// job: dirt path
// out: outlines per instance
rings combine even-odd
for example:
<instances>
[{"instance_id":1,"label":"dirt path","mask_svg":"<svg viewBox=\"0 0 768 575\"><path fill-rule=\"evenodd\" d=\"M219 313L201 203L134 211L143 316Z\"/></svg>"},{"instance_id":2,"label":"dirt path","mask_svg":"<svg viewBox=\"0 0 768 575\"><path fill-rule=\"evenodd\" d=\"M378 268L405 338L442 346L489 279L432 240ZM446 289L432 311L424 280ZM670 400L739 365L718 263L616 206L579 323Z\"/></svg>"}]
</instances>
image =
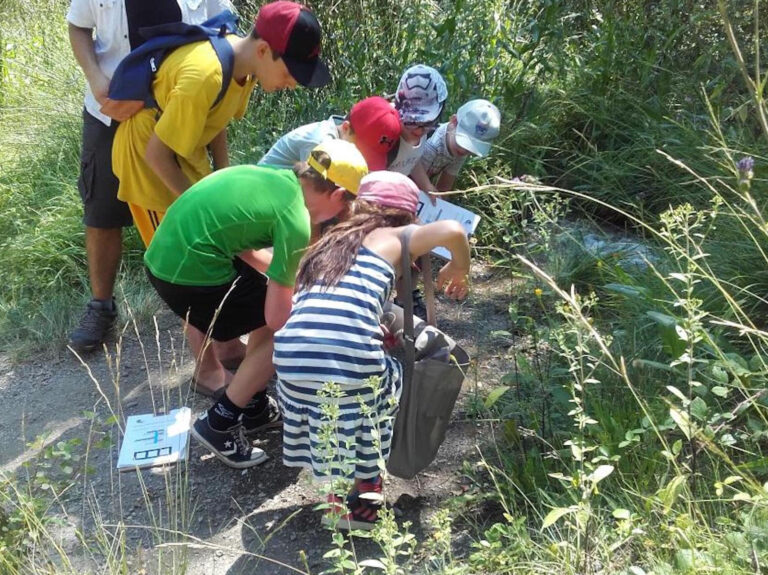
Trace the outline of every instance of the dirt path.
<instances>
[{"instance_id":1,"label":"dirt path","mask_svg":"<svg viewBox=\"0 0 768 575\"><path fill-rule=\"evenodd\" d=\"M167 312L157 318L157 331L148 328L139 337L130 324L119 343L110 345L110 356L98 352L85 358L85 365L66 350L59 359L15 364L0 355L0 404L6 406L0 417L0 471L26 473L23 463L39 461L42 448L79 437L83 443L70 449L85 456L91 472L78 478L53 509L64 521L56 532L80 570L105 563L103 549L109 542L98 543L98 533L123 533L132 563L130 572L167 573L171 562L187 561L189 574L229 574L318 572L326 565L322 555L332 547L330 533L319 527L320 512L312 510L321 497L305 473L281 465L280 431L265 432L257 441L271 459L258 467L242 471L226 468L192 439L188 468L122 473L114 472L119 442L118 430L108 417L150 412L154 408L189 405L195 414L209 406L208 400L190 393L186 384L192 370L176 318ZM488 436L487 425L465 419L464 409L471 397L485 386L495 384L503 372L505 348L488 335L494 330L507 328L507 280L479 267L473 269L474 295L465 303L438 302L439 325L467 348L477 364L465 385L455 418L435 463L412 481L393 479L386 484L387 499L394 504L400 519L413 522L412 530L420 541L428 528L427 519L442 500L460 492L462 462L478 460L477 446ZM168 530L185 532L200 542L184 556L180 547L155 545L174 541ZM377 556L374 542L358 539L355 547L359 558ZM103 551L89 554L76 539L75 528L85 533L90 548ZM34 447L27 444L41 435L46 439ZM113 445L104 447L107 436Z\"/></svg>"}]
</instances>

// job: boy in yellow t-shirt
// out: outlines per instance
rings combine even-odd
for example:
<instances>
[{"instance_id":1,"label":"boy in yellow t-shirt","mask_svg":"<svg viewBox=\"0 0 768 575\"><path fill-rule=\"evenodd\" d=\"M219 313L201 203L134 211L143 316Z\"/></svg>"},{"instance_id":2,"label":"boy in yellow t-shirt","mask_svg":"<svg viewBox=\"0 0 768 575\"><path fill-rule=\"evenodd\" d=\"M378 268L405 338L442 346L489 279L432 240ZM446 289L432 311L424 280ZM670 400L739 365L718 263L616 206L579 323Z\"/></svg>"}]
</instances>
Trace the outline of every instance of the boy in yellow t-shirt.
<instances>
[{"instance_id":1,"label":"boy in yellow t-shirt","mask_svg":"<svg viewBox=\"0 0 768 575\"><path fill-rule=\"evenodd\" d=\"M135 225L147 247L168 206L189 187L213 171L208 156L209 150L214 170L229 166L226 129L230 120L244 115L251 93L258 83L265 92L295 88L298 83L308 87L324 86L330 79L327 67L318 57L321 40L320 26L314 14L302 5L287 1L277 1L263 6L258 13L253 30L248 37L228 36L234 52L232 79L223 98L212 108L223 83L221 64L209 40L181 46L169 53L158 70L153 83L153 95L160 109L145 109L121 124L116 133L113 148L113 169L120 182L117 198L128 203Z\"/></svg>"}]
</instances>

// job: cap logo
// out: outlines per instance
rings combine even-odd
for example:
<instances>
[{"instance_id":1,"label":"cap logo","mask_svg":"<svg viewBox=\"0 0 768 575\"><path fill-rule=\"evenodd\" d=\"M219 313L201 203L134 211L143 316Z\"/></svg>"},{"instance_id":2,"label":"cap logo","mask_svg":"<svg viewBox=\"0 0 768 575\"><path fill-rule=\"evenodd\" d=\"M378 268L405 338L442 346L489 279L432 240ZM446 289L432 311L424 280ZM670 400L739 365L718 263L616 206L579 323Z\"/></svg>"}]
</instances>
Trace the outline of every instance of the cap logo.
<instances>
[{"instance_id":1,"label":"cap logo","mask_svg":"<svg viewBox=\"0 0 768 575\"><path fill-rule=\"evenodd\" d=\"M483 136L487 133L488 129L488 126L484 124L478 123L475 127L475 132L477 136Z\"/></svg>"},{"instance_id":2,"label":"cap logo","mask_svg":"<svg viewBox=\"0 0 768 575\"><path fill-rule=\"evenodd\" d=\"M427 73L408 73L405 79L405 86L410 90L416 88L420 88L424 90L428 89L431 83L431 74Z\"/></svg>"},{"instance_id":3,"label":"cap logo","mask_svg":"<svg viewBox=\"0 0 768 575\"><path fill-rule=\"evenodd\" d=\"M382 135L378 143L381 144L385 144L389 146L391 148L395 143L395 141L385 135Z\"/></svg>"}]
</instances>

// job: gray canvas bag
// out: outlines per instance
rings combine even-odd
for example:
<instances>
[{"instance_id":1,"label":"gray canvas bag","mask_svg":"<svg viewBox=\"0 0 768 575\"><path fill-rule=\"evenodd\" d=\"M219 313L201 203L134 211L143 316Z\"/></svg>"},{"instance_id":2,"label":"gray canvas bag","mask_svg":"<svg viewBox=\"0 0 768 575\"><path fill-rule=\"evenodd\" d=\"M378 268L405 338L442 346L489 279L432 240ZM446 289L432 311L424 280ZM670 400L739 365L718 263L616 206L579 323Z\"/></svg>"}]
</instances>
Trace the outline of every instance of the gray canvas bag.
<instances>
[{"instance_id":1,"label":"gray canvas bag","mask_svg":"<svg viewBox=\"0 0 768 575\"><path fill-rule=\"evenodd\" d=\"M394 423L390 455L387 464L387 470L394 476L409 479L427 467L435 458L440 445L444 440L447 428L470 361L468 354L450 338L434 327L421 323L417 338L414 334L414 326L411 265L409 249L409 239L416 226L408 226L401 235L402 251L403 299L404 382L397 415ZM425 276L425 284L432 282L431 276ZM446 355L452 356L448 361L444 359Z\"/></svg>"}]
</instances>

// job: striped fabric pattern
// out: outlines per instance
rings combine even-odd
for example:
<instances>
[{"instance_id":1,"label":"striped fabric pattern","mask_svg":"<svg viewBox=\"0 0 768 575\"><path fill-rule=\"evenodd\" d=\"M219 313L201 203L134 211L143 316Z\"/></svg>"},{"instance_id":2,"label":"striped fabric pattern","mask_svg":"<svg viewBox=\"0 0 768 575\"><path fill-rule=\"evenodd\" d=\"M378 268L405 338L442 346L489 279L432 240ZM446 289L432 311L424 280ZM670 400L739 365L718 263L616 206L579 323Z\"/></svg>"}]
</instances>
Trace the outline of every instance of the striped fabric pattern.
<instances>
[{"instance_id":1,"label":"striped fabric pattern","mask_svg":"<svg viewBox=\"0 0 768 575\"><path fill-rule=\"evenodd\" d=\"M361 247L355 262L337 285L326 290L316 285L295 295L293 311L285 327L276 333L273 359L278 375L278 395L284 420L283 457L286 466L311 468L318 479L341 475L351 478L371 479L379 474L378 457L388 457L391 439L392 417L396 411L402 384L402 370L398 361L385 353L382 346L383 335L379 324L383 306L394 285L395 272L390 264L365 247ZM317 394L328 381L339 385L342 397L324 398ZM338 405L338 416L334 422L323 414L322 404ZM371 381L378 381L378 387L372 386Z\"/></svg>"}]
</instances>

